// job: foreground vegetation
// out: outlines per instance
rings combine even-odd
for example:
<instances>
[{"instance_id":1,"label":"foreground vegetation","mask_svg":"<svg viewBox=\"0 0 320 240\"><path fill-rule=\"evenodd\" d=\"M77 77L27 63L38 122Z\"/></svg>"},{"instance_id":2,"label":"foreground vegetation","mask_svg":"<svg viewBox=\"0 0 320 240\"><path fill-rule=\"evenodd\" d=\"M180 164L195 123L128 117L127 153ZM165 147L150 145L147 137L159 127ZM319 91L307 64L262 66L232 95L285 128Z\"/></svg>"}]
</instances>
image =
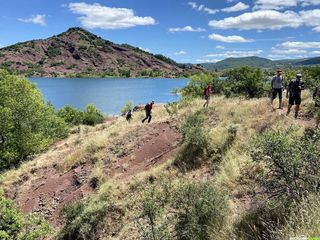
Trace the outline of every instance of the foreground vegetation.
<instances>
[{"instance_id":1,"label":"foreground vegetation","mask_svg":"<svg viewBox=\"0 0 320 240\"><path fill-rule=\"evenodd\" d=\"M65 156L59 165L63 172L80 165L91 164L93 168L91 179L95 184L95 191L92 195L65 207L61 213L67 222L61 229L55 229L54 239L187 239L288 239L295 236L319 237L320 210L320 175L318 170L320 155L320 130L314 128L309 112L313 110L310 92L304 91L301 119L297 120L277 112L271 112L267 96L269 83L266 73L257 69L242 68L233 70L227 75L229 80L221 81L216 74L196 76L182 92L184 97L181 101L154 109L154 124L168 121L177 125L183 137L178 153L156 166L129 178L119 180L114 176L105 174L102 169L109 167L110 149L116 149L118 154L136 142L126 137L141 129L142 112L135 113L133 121L129 124L121 117L111 126L103 124L93 127L87 127L85 133L75 133L65 140L68 146L76 151ZM12 170L0 175L0 185L5 189L24 176L32 177L31 168L44 168L52 165L51 161L39 157L23 165L16 171ZM213 97L209 108L203 109L201 96L203 92L203 86L211 82L221 95ZM81 124L79 113L67 107L59 114L73 124ZM310 85L317 85L316 78L309 77ZM121 145L112 145L121 139ZM312 76L314 70L310 70L309 76ZM40 239L36 236L28 239ZM49 229L42 233L48 233Z\"/></svg>"}]
</instances>

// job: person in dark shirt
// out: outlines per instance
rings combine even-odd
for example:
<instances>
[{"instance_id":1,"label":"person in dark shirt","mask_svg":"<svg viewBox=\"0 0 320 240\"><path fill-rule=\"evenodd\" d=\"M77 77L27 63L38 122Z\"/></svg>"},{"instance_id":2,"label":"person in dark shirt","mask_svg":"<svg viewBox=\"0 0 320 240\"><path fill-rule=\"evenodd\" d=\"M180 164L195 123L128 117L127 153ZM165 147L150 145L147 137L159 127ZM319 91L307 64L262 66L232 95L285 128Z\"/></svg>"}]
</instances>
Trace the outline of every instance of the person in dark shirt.
<instances>
[{"instance_id":1,"label":"person in dark shirt","mask_svg":"<svg viewBox=\"0 0 320 240\"><path fill-rule=\"evenodd\" d=\"M291 108L294 104L296 106L295 109L295 119L296 117L297 119L300 108L301 102L301 91L305 89L304 82L300 79L302 79L302 75L301 74L297 74L296 76L296 80L291 81L289 85L288 84L287 96L286 94L287 99L289 96L289 102L287 114L288 115L290 114Z\"/></svg>"},{"instance_id":2,"label":"person in dark shirt","mask_svg":"<svg viewBox=\"0 0 320 240\"><path fill-rule=\"evenodd\" d=\"M131 109L127 112L126 116L126 120L129 122L131 122L132 118L132 110Z\"/></svg>"},{"instance_id":3,"label":"person in dark shirt","mask_svg":"<svg viewBox=\"0 0 320 240\"><path fill-rule=\"evenodd\" d=\"M151 103L146 104L145 108L146 116L142 121L142 123L146 122L144 121L148 119L148 123L150 123L152 118L152 109L154 102L153 100Z\"/></svg>"}]
</instances>

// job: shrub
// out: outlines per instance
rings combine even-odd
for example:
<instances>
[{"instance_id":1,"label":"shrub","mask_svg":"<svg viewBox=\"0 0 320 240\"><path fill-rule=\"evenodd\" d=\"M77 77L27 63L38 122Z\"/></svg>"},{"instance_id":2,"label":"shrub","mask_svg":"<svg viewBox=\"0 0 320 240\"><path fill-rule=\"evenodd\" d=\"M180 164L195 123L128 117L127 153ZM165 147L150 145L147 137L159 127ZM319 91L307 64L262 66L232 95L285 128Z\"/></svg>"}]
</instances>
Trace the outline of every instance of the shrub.
<instances>
[{"instance_id":1,"label":"shrub","mask_svg":"<svg viewBox=\"0 0 320 240\"><path fill-rule=\"evenodd\" d=\"M65 122L66 122L73 125L78 125L82 123L83 121L83 112L80 111L76 109L70 105L67 105L61 109L57 112L57 115L61 118L65 120Z\"/></svg>"},{"instance_id":2,"label":"shrub","mask_svg":"<svg viewBox=\"0 0 320 240\"><path fill-rule=\"evenodd\" d=\"M309 193L316 193L320 191L320 176L318 167L320 163L320 130L307 129L302 136L298 136L292 129L285 131L269 131L261 136L255 141L254 148L252 155L253 160L264 163L265 169L257 180L270 195L277 197L285 197L289 200L299 199Z\"/></svg>"},{"instance_id":3,"label":"shrub","mask_svg":"<svg viewBox=\"0 0 320 240\"><path fill-rule=\"evenodd\" d=\"M205 156L208 146L208 136L204 127L205 118L201 111L198 111L187 118L185 122L182 126L181 129L183 133L184 137L184 145L183 149L179 153L175 163L177 164L179 168L188 170L196 167L201 164L201 158Z\"/></svg>"},{"instance_id":4,"label":"shrub","mask_svg":"<svg viewBox=\"0 0 320 240\"><path fill-rule=\"evenodd\" d=\"M224 92L226 96L239 95L243 95L250 98L258 97L262 96L266 94L265 89L265 77L260 69L256 68L248 67L242 67L230 70L226 74L227 78L224 83Z\"/></svg>"},{"instance_id":5,"label":"shrub","mask_svg":"<svg viewBox=\"0 0 320 240\"><path fill-rule=\"evenodd\" d=\"M175 227L175 231L178 239L187 240L201 240L212 239L214 235L220 231L224 224L228 210L227 203L227 199L226 195L219 191L211 183L196 183L186 183L181 185L177 190L173 199L172 207L175 209L177 222Z\"/></svg>"},{"instance_id":6,"label":"shrub","mask_svg":"<svg viewBox=\"0 0 320 240\"><path fill-rule=\"evenodd\" d=\"M89 105L88 104L83 112L83 122L84 124L93 126L104 121L104 117L103 115L94 105L90 104Z\"/></svg>"},{"instance_id":7,"label":"shrub","mask_svg":"<svg viewBox=\"0 0 320 240\"><path fill-rule=\"evenodd\" d=\"M163 221L162 216L164 212L165 206L168 201L165 194L163 193L163 189L160 187L154 185L144 191L142 196L140 208L141 208L141 213L139 217L140 220L143 220L143 223L140 224L140 230L142 231L142 235L143 239L151 239L155 240L166 239L170 239L168 229L167 222Z\"/></svg>"},{"instance_id":8,"label":"shrub","mask_svg":"<svg viewBox=\"0 0 320 240\"><path fill-rule=\"evenodd\" d=\"M121 114L124 115L128 112L128 111L133 109L133 103L130 101L128 101L121 110Z\"/></svg>"},{"instance_id":9,"label":"shrub","mask_svg":"<svg viewBox=\"0 0 320 240\"><path fill-rule=\"evenodd\" d=\"M96 239L96 234L99 229L103 223L104 219L112 209L111 199L109 193L104 193L94 198L82 200L72 205L68 205L62 209L62 214L66 219L66 223L64 227L58 235L57 239L70 240L83 240Z\"/></svg>"},{"instance_id":10,"label":"shrub","mask_svg":"<svg viewBox=\"0 0 320 240\"><path fill-rule=\"evenodd\" d=\"M11 200L4 198L3 194L0 191L0 239L7 240L33 240L42 239L48 236L51 230L48 224L41 218L34 215L24 216L18 209Z\"/></svg>"},{"instance_id":11,"label":"shrub","mask_svg":"<svg viewBox=\"0 0 320 240\"><path fill-rule=\"evenodd\" d=\"M45 103L40 93L34 85L25 79L11 75L0 70L0 135L5 141L0 146L0 171L24 160L29 156L45 149L54 139L67 136L68 131L67 126L60 118L56 116L52 108Z\"/></svg>"},{"instance_id":12,"label":"shrub","mask_svg":"<svg viewBox=\"0 0 320 240\"><path fill-rule=\"evenodd\" d=\"M310 195L305 198L298 204L293 207L289 215L282 226L277 228L273 230L272 239L289 239L292 237L308 236L309 238L316 237L320 237L320 195Z\"/></svg>"},{"instance_id":13,"label":"shrub","mask_svg":"<svg viewBox=\"0 0 320 240\"><path fill-rule=\"evenodd\" d=\"M196 97L202 97L203 95L204 89L209 85L207 84L212 84L214 93L221 93L222 91L222 81L219 80L217 74L213 73L209 74L203 73L202 74L196 75L193 76L186 87L182 89L182 96L185 97L189 96Z\"/></svg>"}]
</instances>

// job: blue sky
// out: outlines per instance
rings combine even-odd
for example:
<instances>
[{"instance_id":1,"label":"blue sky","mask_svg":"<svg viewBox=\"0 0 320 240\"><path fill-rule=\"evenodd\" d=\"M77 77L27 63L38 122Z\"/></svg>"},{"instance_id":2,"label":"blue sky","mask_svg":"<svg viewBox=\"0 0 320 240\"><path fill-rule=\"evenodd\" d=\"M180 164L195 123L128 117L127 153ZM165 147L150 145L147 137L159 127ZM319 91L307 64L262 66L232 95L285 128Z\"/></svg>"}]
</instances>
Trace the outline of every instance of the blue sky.
<instances>
[{"instance_id":1,"label":"blue sky","mask_svg":"<svg viewBox=\"0 0 320 240\"><path fill-rule=\"evenodd\" d=\"M64 31L71 27L77 26L82 27L104 38L117 43L127 43L144 49L153 53L161 53L179 62L190 62L194 63L207 62L214 62L229 57L240 57L254 55L274 59L297 58L320 56L320 0L253 0L240 2L232 0L95 0L78 1L57 0L1 0L0 27L0 47L29 40L46 38Z\"/></svg>"}]
</instances>

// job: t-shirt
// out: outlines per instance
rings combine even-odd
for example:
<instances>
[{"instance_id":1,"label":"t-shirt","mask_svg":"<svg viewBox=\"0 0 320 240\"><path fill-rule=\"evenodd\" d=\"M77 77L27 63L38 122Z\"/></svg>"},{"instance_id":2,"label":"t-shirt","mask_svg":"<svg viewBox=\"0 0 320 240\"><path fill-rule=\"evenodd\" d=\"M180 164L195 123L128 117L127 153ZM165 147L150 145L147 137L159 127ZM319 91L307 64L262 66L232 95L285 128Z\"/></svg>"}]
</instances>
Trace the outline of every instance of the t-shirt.
<instances>
[{"instance_id":1,"label":"t-shirt","mask_svg":"<svg viewBox=\"0 0 320 240\"><path fill-rule=\"evenodd\" d=\"M205 90L204 94L205 92L205 96L209 97L211 95L212 91L212 87L208 86Z\"/></svg>"},{"instance_id":2,"label":"t-shirt","mask_svg":"<svg viewBox=\"0 0 320 240\"><path fill-rule=\"evenodd\" d=\"M274 76L272 80L273 82L273 88L276 89L281 89L283 86L283 77L281 76Z\"/></svg>"},{"instance_id":3,"label":"t-shirt","mask_svg":"<svg viewBox=\"0 0 320 240\"><path fill-rule=\"evenodd\" d=\"M145 110L149 112L152 110L152 104L148 104L145 106Z\"/></svg>"},{"instance_id":4,"label":"t-shirt","mask_svg":"<svg viewBox=\"0 0 320 240\"><path fill-rule=\"evenodd\" d=\"M303 90L305 86L304 87L304 82L300 80L295 80L291 81L288 87L289 93L290 91L291 96L294 95L294 96L299 95L301 94L301 90Z\"/></svg>"}]
</instances>

